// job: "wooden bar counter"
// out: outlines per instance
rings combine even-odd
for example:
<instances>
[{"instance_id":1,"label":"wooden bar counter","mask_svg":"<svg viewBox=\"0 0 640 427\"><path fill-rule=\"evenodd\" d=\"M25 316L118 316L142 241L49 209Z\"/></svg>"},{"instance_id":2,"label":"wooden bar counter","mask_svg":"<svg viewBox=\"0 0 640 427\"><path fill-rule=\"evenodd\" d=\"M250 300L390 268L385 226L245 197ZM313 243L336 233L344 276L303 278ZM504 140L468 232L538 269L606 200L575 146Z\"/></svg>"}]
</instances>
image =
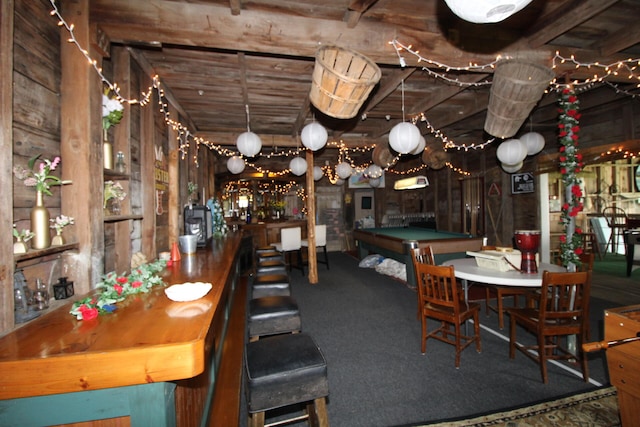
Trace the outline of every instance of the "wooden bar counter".
<instances>
[{"instance_id":1,"label":"wooden bar counter","mask_svg":"<svg viewBox=\"0 0 640 427\"><path fill-rule=\"evenodd\" d=\"M306 238L307 222L306 220L292 220L277 220L260 222L248 224L241 224L240 227L245 233L249 233L253 236L255 245L258 247L269 245L280 241L280 233L283 228L301 227L302 239Z\"/></svg>"},{"instance_id":2,"label":"wooden bar counter","mask_svg":"<svg viewBox=\"0 0 640 427\"><path fill-rule=\"evenodd\" d=\"M89 321L78 321L69 313L72 303L82 297L71 298L67 304L34 320L0 339L0 425L32 426L75 423L109 418L111 425L170 426L199 426L206 416L214 389L217 370L238 275L240 233L233 233L224 239L215 239L206 247L168 267L162 274L166 285L200 281L212 283L213 288L204 298L190 302L173 302L166 297L163 286L155 286L149 293L132 296L117 304L117 311Z\"/></svg>"}]
</instances>

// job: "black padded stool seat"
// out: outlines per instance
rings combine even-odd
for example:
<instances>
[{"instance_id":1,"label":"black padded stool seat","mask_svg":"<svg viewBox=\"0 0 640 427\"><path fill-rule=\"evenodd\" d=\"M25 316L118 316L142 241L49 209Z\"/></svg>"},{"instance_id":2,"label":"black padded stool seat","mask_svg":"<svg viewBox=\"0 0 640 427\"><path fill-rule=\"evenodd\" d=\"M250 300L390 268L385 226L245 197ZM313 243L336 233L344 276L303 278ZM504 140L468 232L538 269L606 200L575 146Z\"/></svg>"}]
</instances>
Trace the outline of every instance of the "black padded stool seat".
<instances>
[{"instance_id":1,"label":"black padded stool seat","mask_svg":"<svg viewBox=\"0 0 640 427\"><path fill-rule=\"evenodd\" d=\"M262 246L255 249L255 251L256 255L258 255L267 252L274 252L276 251L276 247L272 245L267 245L269 246Z\"/></svg>"},{"instance_id":2,"label":"black padded stool seat","mask_svg":"<svg viewBox=\"0 0 640 427\"><path fill-rule=\"evenodd\" d=\"M278 260L270 260L264 261L259 263L257 267L256 273L257 275L274 274L287 274L287 270L286 265L284 261Z\"/></svg>"},{"instance_id":3,"label":"black padded stool seat","mask_svg":"<svg viewBox=\"0 0 640 427\"><path fill-rule=\"evenodd\" d=\"M273 336L247 343L245 355L245 366L247 382L247 402L250 426L264 426L265 411L300 403L307 402L307 415L297 418L315 420L319 426L329 426L325 399L329 392L326 360L312 337L304 333Z\"/></svg>"},{"instance_id":4,"label":"black padded stool seat","mask_svg":"<svg viewBox=\"0 0 640 427\"><path fill-rule=\"evenodd\" d=\"M289 277L285 274L268 274L254 277L252 288L252 293L251 298L258 298L266 296L288 296L291 294L290 289Z\"/></svg>"},{"instance_id":5,"label":"black padded stool seat","mask_svg":"<svg viewBox=\"0 0 640 427\"><path fill-rule=\"evenodd\" d=\"M275 260L284 262L284 258L282 254L280 252L274 251L268 251L270 252L266 252L259 254L257 254L258 264L265 261L270 261Z\"/></svg>"},{"instance_id":6,"label":"black padded stool seat","mask_svg":"<svg viewBox=\"0 0 640 427\"><path fill-rule=\"evenodd\" d=\"M285 333L291 333L300 332L301 327L301 323L298 304L294 298L290 296L268 296L266 297L256 298L249 301L248 327L250 340L256 340L260 337Z\"/></svg>"}]
</instances>

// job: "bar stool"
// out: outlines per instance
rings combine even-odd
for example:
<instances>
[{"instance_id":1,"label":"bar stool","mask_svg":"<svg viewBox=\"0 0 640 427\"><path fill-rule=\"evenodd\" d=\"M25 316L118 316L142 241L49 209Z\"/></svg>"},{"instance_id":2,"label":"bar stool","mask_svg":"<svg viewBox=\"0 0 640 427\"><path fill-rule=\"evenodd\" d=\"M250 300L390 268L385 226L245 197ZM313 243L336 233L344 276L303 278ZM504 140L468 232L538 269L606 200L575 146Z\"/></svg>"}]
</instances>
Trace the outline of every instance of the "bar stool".
<instances>
[{"instance_id":1,"label":"bar stool","mask_svg":"<svg viewBox=\"0 0 640 427\"><path fill-rule=\"evenodd\" d=\"M301 323L298 304L294 298L290 296L267 296L265 297L255 298L249 301L248 318L248 328L250 341L258 340L261 337L286 333L298 333L301 329Z\"/></svg>"},{"instance_id":2,"label":"bar stool","mask_svg":"<svg viewBox=\"0 0 640 427\"><path fill-rule=\"evenodd\" d=\"M291 294L290 289L289 277L285 274L268 274L266 275L256 276L253 281L252 288L252 299L268 296L288 296Z\"/></svg>"},{"instance_id":3,"label":"bar stool","mask_svg":"<svg viewBox=\"0 0 640 427\"><path fill-rule=\"evenodd\" d=\"M262 246L255 249L255 250L256 255L258 255L265 252L271 252L276 251L276 247L272 245L268 245L266 246Z\"/></svg>"},{"instance_id":4,"label":"bar stool","mask_svg":"<svg viewBox=\"0 0 640 427\"><path fill-rule=\"evenodd\" d=\"M277 251L266 251L268 252L263 252L259 254L257 254L258 264L265 261L270 261L275 260L284 261L284 259L283 254Z\"/></svg>"},{"instance_id":5,"label":"bar stool","mask_svg":"<svg viewBox=\"0 0 640 427\"><path fill-rule=\"evenodd\" d=\"M316 251L318 247L323 248L324 256L324 260L316 259L316 263L321 263L326 265L329 270L329 261L326 246L326 225L315 225L315 241ZM308 239L301 239L301 246L308 249L309 245Z\"/></svg>"},{"instance_id":6,"label":"bar stool","mask_svg":"<svg viewBox=\"0 0 640 427\"><path fill-rule=\"evenodd\" d=\"M261 427L265 425L266 411L306 402L306 413L289 421L308 420L310 425L329 426L326 405L326 398L329 392L326 361L321 351L309 334L299 333L267 337L247 344L245 355L245 365L247 384L247 403L249 415L249 425L253 427Z\"/></svg>"},{"instance_id":7,"label":"bar stool","mask_svg":"<svg viewBox=\"0 0 640 427\"><path fill-rule=\"evenodd\" d=\"M286 265L284 261L278 260L268 260L258 263L256 271L256 275L277 274L287 274L287 270Z\"/></svg>"}]
</instances>

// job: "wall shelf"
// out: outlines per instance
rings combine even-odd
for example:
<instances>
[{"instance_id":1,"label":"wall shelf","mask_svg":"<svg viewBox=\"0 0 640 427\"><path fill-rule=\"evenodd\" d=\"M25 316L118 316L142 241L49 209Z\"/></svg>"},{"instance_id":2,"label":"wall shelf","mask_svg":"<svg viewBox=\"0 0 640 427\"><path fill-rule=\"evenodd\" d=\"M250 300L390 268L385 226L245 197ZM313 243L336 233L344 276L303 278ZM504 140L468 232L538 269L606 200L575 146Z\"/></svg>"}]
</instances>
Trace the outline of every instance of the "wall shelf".
<instances>
[{"instance_id":1,"label":"wall shelf","mask_svg":"<svg viewBox=\"0 0 640 427\"><path fill-rule=\"evenodd\" d=\"M143 219L143 215L113 215L109 216L105 216L104 218L104 222L107 223L118 222L128 220L139 220Z\"/></svg>"},{"instance_id":2,"label":"wall shelf","mask_svg":"<svg viewBox=\"0 0 640 427\"><path fill-rule=\"evenodd\" d=\"M69 243L64 245L56 246L52 246L48 248L35 250L36 249L30 249L27 253L14 255L14 261L17 263L24 261L42 257L50 255L64 252L69 250L78 249L80 244L76 243Z\"/></svg>"}]
</instances>

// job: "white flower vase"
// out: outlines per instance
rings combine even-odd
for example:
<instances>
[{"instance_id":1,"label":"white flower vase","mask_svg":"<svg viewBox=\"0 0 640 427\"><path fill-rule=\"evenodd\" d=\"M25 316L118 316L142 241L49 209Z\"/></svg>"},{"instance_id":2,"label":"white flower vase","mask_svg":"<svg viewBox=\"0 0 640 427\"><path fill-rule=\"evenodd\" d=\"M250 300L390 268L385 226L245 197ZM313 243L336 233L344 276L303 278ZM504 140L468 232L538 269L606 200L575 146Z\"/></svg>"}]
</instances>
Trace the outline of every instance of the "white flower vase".
<instances>
[{"instance_id":1,"label":"white flower vase","mask_svg":"<svg viewBox=\"0 0 640 427\"><path fill-rule=\"evenodd\" d=\"M13 253L16 254L23 254L27 252L28 250L26 243L22 240L19 236L13 246Z\"/></svg>"},{"instance_id":2,"label":"white flower vase","mask_svg":"<svg viewBox=\"0 0 640 427\"><path fill-rule=\"evenodd\" d=\"M64 238L63 237L61 233L62 233L62 230L56 230L56 234L52 239L51 246L61 246L65 244Z\"/></svg>"}]
</instances>

